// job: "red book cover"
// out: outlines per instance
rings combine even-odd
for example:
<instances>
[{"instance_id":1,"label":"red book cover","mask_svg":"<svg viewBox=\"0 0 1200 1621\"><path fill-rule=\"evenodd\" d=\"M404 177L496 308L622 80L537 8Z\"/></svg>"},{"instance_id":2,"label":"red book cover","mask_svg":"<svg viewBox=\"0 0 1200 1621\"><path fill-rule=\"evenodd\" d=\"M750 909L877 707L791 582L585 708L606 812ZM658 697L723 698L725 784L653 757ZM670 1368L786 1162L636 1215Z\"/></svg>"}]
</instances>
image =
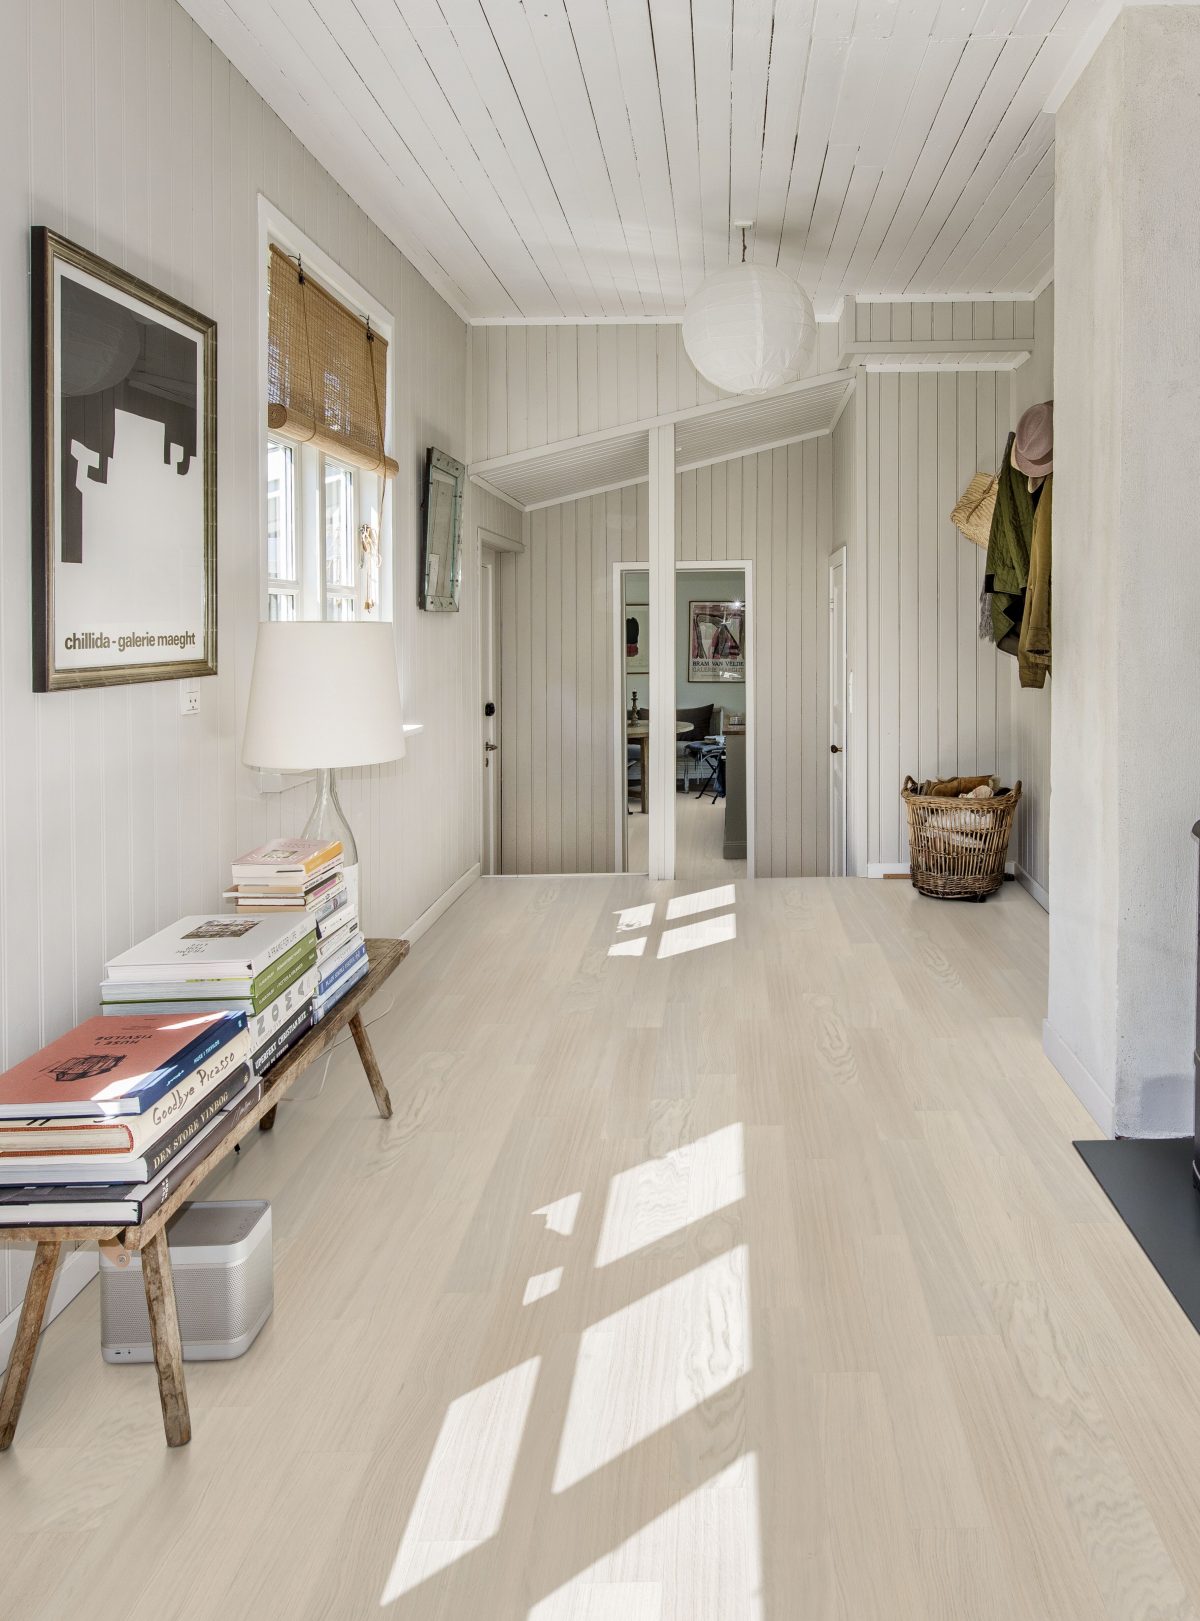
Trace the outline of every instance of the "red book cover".
<instances>
[{"instance_id":1,"label":"red book cover","mask_svg":"<svg viewBox=\"0 0 1200 1621\"><path fill-rule=\"evenodd\" d=\"M141 1113L207 1058L246 1029L245 1015L220 1012L203 1014L96 1016L0 1076L0 1118L87 1117Z\"/></svg>"}]
</instances>

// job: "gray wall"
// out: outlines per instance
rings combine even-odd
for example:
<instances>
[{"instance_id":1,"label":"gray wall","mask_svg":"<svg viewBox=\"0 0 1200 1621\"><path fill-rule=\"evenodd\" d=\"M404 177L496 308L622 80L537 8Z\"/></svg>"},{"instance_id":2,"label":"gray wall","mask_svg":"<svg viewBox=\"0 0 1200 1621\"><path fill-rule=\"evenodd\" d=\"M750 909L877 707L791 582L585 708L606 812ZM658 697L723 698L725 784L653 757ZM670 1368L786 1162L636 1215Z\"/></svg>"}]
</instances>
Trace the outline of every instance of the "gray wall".
<instances>
[{"instance_id":1,"label":"gray wall","mask_svg":"<svg viewBox=\"0 0 1200 1621\"><path fill-rule=\"evenodd\" d=\"M398 350L394 508L397 643L407 715L427 726L402 763L349 774L343 795L363 853L365 923L376 932L400 932L479 859L476 572L468 562L461 615L424 615L415 610L417 479L428 442L465 458L467 335L463 324L320 167L172 0L96 0L96 4L4 0L0 89L3 182L0 186L0 1065L14 1062L94 1011L103 961L183 913L217 905L233 856L264 838L302 825L310 789L264 799L238 757L260 601L260 502L254 446L264 431L257 400L258 192L264 192L394 315ZM29 225L47 224L216 318L218 325L219 676L200 683L200 715L182 718L177 682L35 696L30 679ZM24 1281L27 1255L0 1253L0 1319ZM476 504L472 516L497 528L509 520Z\"/></svg>"},{"instance_id":2,"label":"gray wall","mask_svg":"<svg viewBox=\"0 0 1200 1621\"><path fill-rule=\"evenodd\" d=\"M1200 645L1194 618L1200 583L1193 471L1200 430L1200 334L1195 317L1195 267L1200 258L1200 203L1186 180L1187 157L1200 146L1200 10L1185 7L1125 10L1059 112L1056 139L1056 434L1053 754L1055 787L1050 814L1050 868L1053 878L1047 1051L1103 1126L1125 1136L1190 1132L1195 950L1196 851L1188 832L1200 809Z\"/></svg>"}]
</instances>

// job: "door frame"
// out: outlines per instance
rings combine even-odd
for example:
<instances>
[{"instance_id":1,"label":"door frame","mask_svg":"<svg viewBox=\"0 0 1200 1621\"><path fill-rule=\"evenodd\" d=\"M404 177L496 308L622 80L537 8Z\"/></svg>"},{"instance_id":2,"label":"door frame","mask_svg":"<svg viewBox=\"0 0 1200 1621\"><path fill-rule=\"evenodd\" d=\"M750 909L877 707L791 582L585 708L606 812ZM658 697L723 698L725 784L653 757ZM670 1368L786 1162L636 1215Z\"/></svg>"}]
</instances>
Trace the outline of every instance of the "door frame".
<instances>
[{"instance_id":1,"label":"door frame","mask_svg":"<svg viewBox=\"0 0 1200 1621\"><path fill-rule=\"evenodd\" d=\"M613 680L611 699L613 720L613 763L614 871L624 874L628 869L628 798L625 753L626 744L624 728L625 703L624 578L625 573L641 572L649 575L649 561L623 561L612 564L612 584L610 598ZM647 703L649 677L647 673Z\"/></svg>"},{"instance_id":2,"label":"door frame","mask_svg":"<svg viewBox=\"0 0 1200 1621\"><path fill-rule=\"evenodd\" d=\"M742 572L744 577L744 598L746 621L744 648L746 663L746 743L745 758L746 782L747 878L756 876L756 754L757 732L756 677L756 645L757 626L753 559L676 560L676 574L689 573ZM672 643L672 671L676 648ZM672 799L671 814L674 818L675 807ZM676 622L675 635L677 639L679 626Z\"/></svg>"},{"instance_id":3,"label":"door frame","mask_svg":"<svg viewBox=\"0 0 1200 1621\"><path fill-rule=\"evenodd\" d=\"M476 697L479 723L478 788L480 870L482 875L484 842L482 811L484 783L484 731L485 675L481 659L482 637L481 619L483 594L482 585L483 553L486 548L496 554L499 567L493 582L497 591L495 623L501 638L499 666L503 685L503 623L502 600L499 590L505 554L519 554L525 551L524 542L502 534L479 523L476 527L476 601L475 655L477 674ZM502 819L503 797L501 793L501 817L497 827L499 852L503 849ZM500 734L503 730L503 693L501 689L499 700ZM503 774L503 747L501 742L501 774ZM500 875L498 862L496 876Z\"/></svg>"},{"instance_id":4,"label":"door frame","mask_svg":"<svg viewBox=\"0 0 1200 1621\"><path fill-rule=\"evenodd\" d=\"M830 628L829 649L827 741L832 742L833 703L837 672L834 667L835 647L832 631L833 605L832 580L835 568L842 567L841 604L841 636L842 661L840 677L843 724L843 783L841 829L841 871L836 870L835 855L835 835L836 831L834 777L831 767L828 782L829 862L830 876L846 877L849 864L852 712L851 707L851 682L848 643L848 548L844 544L829 554L828 563Z\"/></svg>"},{"instance_id":5,"label":"door frame","mask_svg":"<svg viewBox=\"0 0 1200 1621\"><path fill-rule=\"evenodd\" d=\"M688 573L742 572L746 615L746 709L747 877L755 876L755 814L756 800L755 765L757 734L754 563L749 559L723 559L719 560L675 560L675 574ZM611 613L613 660L613 755L614 789L612 809L614 820L614 848L617 872L626 872L627 851L626 838L627 831L624 727L617 720L623 719L625 700L623 574L627 572L649 572L649 562L637 561L612 564ZM675 793L667 800L660 794L651 794L649 818L652 824L657 816L674 833ZM672 612L674 631L669 647L672 690L675 674L677 625ZM651 664L658 655L652 645ZM668 847L673 851L676 844L672 836Z\"/></svg>"}]
</instances>

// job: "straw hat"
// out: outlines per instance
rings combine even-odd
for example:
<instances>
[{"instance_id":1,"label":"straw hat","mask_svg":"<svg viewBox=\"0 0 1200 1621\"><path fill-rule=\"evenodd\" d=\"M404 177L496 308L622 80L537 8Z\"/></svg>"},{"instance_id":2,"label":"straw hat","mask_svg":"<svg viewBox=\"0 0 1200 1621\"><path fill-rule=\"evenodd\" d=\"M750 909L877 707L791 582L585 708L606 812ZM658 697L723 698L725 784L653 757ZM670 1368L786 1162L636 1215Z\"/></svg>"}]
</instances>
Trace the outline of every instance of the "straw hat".
<instances>
[{"instance_id":1,"label":"straw hat","mask_svg":"<svg viewBox=\"0 0 1200 1621\"><path fill-rule=\"evenodd\" d=\"M1053 401L1032 405L1024 412L1017 425L1012 453L1012 464L1021 472L1030 477L1041 477L1053 472Z\"/></svg>"}]
</instances>

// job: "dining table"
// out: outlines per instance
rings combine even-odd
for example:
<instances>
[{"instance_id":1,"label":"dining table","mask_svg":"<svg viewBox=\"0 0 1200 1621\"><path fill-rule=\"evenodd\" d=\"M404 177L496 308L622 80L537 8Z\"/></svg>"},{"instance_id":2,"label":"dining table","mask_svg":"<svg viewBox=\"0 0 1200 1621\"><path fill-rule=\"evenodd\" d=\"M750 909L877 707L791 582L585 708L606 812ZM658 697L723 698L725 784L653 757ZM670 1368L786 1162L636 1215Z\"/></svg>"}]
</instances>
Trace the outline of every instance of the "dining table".
<instances>
[{"instance_id":1,"label":"dining table","mask_svg":"<svg viewBox=\"0 0 1200 1621\"><path fill-rule=\"evenodd\" d=\"M648 780L650 720L629 721L627 717L626 722L626 740L640 744L640 767L641 771L640 792L640 810L644 815L648 810ZM692 723L676 721L675 726L676 736L694 730Z\"/></svg>"}]
</instances>

